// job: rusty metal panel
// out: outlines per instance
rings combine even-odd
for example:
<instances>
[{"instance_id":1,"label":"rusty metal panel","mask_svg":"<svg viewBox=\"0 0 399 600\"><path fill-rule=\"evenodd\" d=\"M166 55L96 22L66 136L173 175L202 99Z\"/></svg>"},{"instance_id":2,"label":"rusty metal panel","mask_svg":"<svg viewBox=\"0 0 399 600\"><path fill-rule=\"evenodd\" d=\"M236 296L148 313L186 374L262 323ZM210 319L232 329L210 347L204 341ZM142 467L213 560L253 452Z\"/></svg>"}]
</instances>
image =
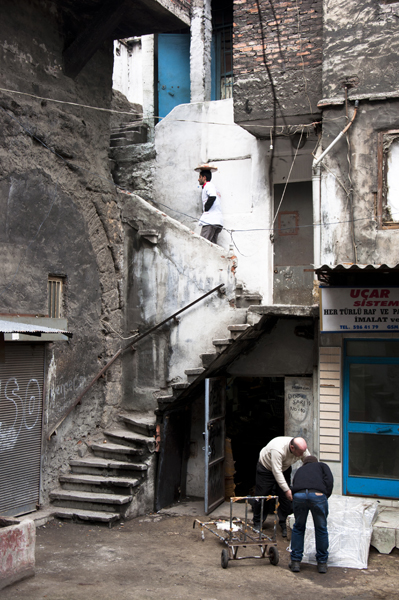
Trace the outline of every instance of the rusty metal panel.
<instances>
[{"instance_id":1,"label":"rusty metal panel","mask_svg":"<svg viewBox=\"0 0 399 600\"><path fill-rule=\"evenodd\" d=\"M225 492L224 483L225 430L226 390L226 381L224 377L215 377L217 378L206 379L205 384L205 515L211 512L224 501Z\"/></svg>"},{"instance_id":2,"label":"rusty metal panel","mask_svg":"<svg viewBox=\"0 0 399 600\"><path fill-rule=\"evenodd\" d=\"M277 213L276 217L274 235L274 272L273 285L274 295L273 300L275 304L313 304L312 296L313 282L313 256L313 220L312 187L311 182L299 182L286 185L280 184L274 186L274 206Z\"/></svg>"},{"instance_id":3,"label":"rusty metal panel","mask_svg":"<svg viewBox=\"0 0 399 600\"><path fill-rule=\"evenodd\" d=\"M275 267L273 277L274 282L273 287L273 300L274 304L300 305L308 305L314 303L312 294L313 286L314 273L303 266L284 266L279 267Z\"/></svg>"},{"instance_id":4,"label":"rusty metal panel","mask_svg":"<svg viewBox=\"0 0 399 600\"><path fill-rule=\"evenodd\" d=\"M43 402L44 376L44 343L5 343L5 362L0 363L0 459L1 463L0 476L0 515L16 515L34 511L39 500Z\"/></svg>"}]
</instances>

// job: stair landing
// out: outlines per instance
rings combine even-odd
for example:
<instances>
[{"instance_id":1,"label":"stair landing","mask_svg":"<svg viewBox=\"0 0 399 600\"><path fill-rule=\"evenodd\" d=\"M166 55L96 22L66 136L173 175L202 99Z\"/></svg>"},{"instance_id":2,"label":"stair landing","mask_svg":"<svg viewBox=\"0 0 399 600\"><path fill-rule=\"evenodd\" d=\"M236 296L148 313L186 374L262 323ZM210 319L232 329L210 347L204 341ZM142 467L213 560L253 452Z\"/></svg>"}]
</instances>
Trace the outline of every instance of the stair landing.
<instances>
[{"instance_id":1,"label":"stair landing","mask_svg":"<svg viewBox=\"0 0 399 600\"><path fill-rule=\"evenodd\" d=\"M373 532L371 540L371 545L375 547L381 554L389 554L395 547L399 547L399 507L380 506L379 513L376 521L373 526Z\"/></svg>"}]
</instances>

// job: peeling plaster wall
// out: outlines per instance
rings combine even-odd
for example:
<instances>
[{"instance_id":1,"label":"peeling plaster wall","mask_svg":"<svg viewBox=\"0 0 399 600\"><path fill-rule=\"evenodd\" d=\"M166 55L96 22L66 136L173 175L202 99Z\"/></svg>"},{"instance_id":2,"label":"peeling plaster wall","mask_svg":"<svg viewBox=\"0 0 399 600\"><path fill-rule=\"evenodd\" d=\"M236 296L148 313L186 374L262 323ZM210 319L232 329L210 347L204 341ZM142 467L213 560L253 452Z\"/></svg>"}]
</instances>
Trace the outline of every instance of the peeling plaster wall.
<instances>
[{"instance_id":1,"label":"peeling plaster wall","mask_svg":"<svg viewBox=\"0 0 399 600\"><path fill-rule=\"evenodd\" d=\"M214 293L179 316L176 321L172 320L138 344L134 353L125 355L123 363L125 387L124 404L127 408L138 410L148 410L156 408L156 397L161 389L166 390L171 384L186 380L184 369L201 367L200 354L215 351L212 340L227 337L227 325L245 322L245 310L235 308L230 305L235 293L234 259L228 257L224 249L214 245L195 234L185 226L154 208L135 195L122 195L123 207L123 220L126 224L127 261L126 334L137 329L142 333L222 283L226 286L226 295ZM159 235L157 244L153 244L140 234L140 230L154 230Z\"/></svg>"},{"instance_id":2,"label":"peeling plaster wall","mask_svg":"<svg viewBox=\"0 0 399 600\"><path fill-rule=\"evenodd\" d=\"M399 128L399 101L394 97L399 94L398 57L399 35L397 27L399 9L397 3L368 0L357 0L350 2L324 0L323 98L335 98L342 103L337 106L326 106L323 112L323 129L322 148L326 149L347 123L343 83L348 83L348 116L352 116L354 108L351 99L360 98L358 114L347 135L340 139L324 160L326 168L322 167L321 202L322 221L328 224L321 229L323 263L332 264L343 262L351 262L379 264L396 262L399 238L399 230L381 230L376 219L376 206L378 186L378 132Z\"/></svg>"},{"instance_id":3,"label":"peeling plaster wall","mask_svg":"<svg viewBox=\"0 0 399 600\"><path fill-rule=\"evenodd\" d=\"M342 95L342 82L351 79L356 81L355 93L368 94L398 91L398 63L399 45L398 26L399 9L396 3L379 0L353 0L349 2L342 0L324 0L323 91L324 99Z\"/></svg>"},{"instance_id":4,"label":"peeling plaster wall","mask_svg":"<svg viewBox=\"0 0 399 600\"><path fill-rule=\"evenodd\" d=\"M193 0L192 5L191 25L190 32L191 36L190 41L190 88L191 102L201 102L210 101L211 97L211 51L212 31L211 0Z\"/></svg>"},{"instance_id":5,"label":"peeling plaster wall","mask_svg":"<svg viewBox=\"0 0 399 600\"><path fill-rule=\"evenodd\" d=\"M365 100L360 102L358 115L348 133L350 147L348 159L348 143L344 136L323 160L327 168L322 168L321 201L322 222L327 224L321 228L322 252L322 263L335 264L342 262L357 262L361 264L395 264L399 246L399 229L384 230L379 228L376 216L376 204L378 185L378 132L399 128L399 100L375 102ZM327 147L343 128L346 122L345 109L338 107L324 111L323 148ZM353 200L346 192L353 188ZM352 115L354 105L350 105L348 114ZM351 223L353 217L353 234ZM353 202L353 212L350 210Z\"/></svg>"},{"instance_id":6,"label":"peeling plaster wall","mask_svg":"<svg viewBox=\"0 0 399 600\"><path fill-rule=\"evenodd\" d=\"M0 116L2 135L0 146L0 200L2 219L0 230L0 313L47 315L47 279L49 274L65 276L65 316L74 335L71 341L46 344L46 396L44 400L44 433L56 421L119 346L114 337L104 335L100 319L107 314L116 329L120 330L123 255L122 230L108 163L109 117L107 113L56 103L16 94L0 92ZM43 97L109 108L111 100L112 59L112 43L103 45L75 80L65 77L62 70L62 54L65 44L63 33L64 21L55 4L47 1L25 3L20 0L5 0L2 4L2 24L0 36L0 68L3 87ZM66 468L68 458L84 445L84 439L101 421L106 422L112 413L110 407L121 402L120 364L110 370L107 381L98 382L58 430L56 437L44 442L42 464L42 502L47 503L47 494L56 482L60 468Z\"/></svg>"},{"instance_id":7,"label":"peeling plaster wall","mask_svg":"<svg viewBox=\"0 0 399 600\"><path fill-rule=\"evenodd\" d=\"M200 234L200 227L196 221L202 214L201 193L198 183L198 174L193 170L200 164L211 160L218 168L212 179L220 193L224 218L224 225L227 230L246 230L233 232L234 252L238 260L237 279L245 283L248 288L263 294L263 303L271 302L271 288L272 250L267 232L257 230L271 226L271 202L267 183L269 164L268 152L269 142L261 141L234 124L233 113L233 100L220 101L180 105L156 126L155 143L157 155L154 180L154 200L166 206L159 206L173 217ZM227 251L232 241L228 231L222 231L217 242Z\"/></svg>"},{"instance_id":8,"label":"peeling plaster wall","mask_svg":"<svg viewBox=\"0 0 399 600\"><path fill-rule=\"evenodd\" d=\"M113 80L113 88L119 91L125 95L129 102L143 105L143 90L142 49L141 38L134 39L132 38L129 42L121 41L120 40L114 41L114 57Z\"/></svg>"},{"instance_id":9,"label":"peeling plaster wall","mask_svg":"<svg viewBox=\"0 0 399 600\"><path fill-rule=\"evenodd\" d=\"M146 35L135 39L134 43L127 45L119 41L114 42L113 88L119 91L125 95L129 102L138 104L142 106L143 116L149 128L149 134L152 142L153 137L155 106L155 97L154 82L155 74L154 51L154 35ZM123 120L127 121L126 116Z\"/></svg>"}]
</instances>

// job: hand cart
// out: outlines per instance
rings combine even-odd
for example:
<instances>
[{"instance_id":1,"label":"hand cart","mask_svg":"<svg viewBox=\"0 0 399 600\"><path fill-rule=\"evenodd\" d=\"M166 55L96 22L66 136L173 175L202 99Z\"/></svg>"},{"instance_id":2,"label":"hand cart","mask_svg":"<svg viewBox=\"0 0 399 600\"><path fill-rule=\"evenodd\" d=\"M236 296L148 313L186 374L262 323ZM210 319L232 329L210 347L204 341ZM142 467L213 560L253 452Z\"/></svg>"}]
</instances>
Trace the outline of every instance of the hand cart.
<instances>
[{"instance_id":1,"label":"hand cart","mask_svg":"<svg viewBox=\"0 0 399 600\"><path fill-rule=\"evenodd\" d=\"M193 525L194 529L197 522L201 529L202 542L205 538L205 529L212 533L228 546L222 550L221 559L221 565L225 570L228 566L229 560L241 560L249 558L254 558L258 559L269 558L271 565L277 565L279 561L279 555L276 542L277 513L277 509L279 505L277 496L246 496L242 497L230 497L230 519L226 520L220 519L215 521L203 522L198 519L194 521ZM269 501L275 499L274 524L272 537L263 534L261 529L258 531L248 524L248 504L252 501L262 500L260 518L260 522L263 523L263 509L264 501ZM242 519L233 517L233 504L239 501L245 501L245 517L243 522ZM260 548L260 555L246 555L238 556L239 550L254 547Z\"/></svg>"}]
</instances>

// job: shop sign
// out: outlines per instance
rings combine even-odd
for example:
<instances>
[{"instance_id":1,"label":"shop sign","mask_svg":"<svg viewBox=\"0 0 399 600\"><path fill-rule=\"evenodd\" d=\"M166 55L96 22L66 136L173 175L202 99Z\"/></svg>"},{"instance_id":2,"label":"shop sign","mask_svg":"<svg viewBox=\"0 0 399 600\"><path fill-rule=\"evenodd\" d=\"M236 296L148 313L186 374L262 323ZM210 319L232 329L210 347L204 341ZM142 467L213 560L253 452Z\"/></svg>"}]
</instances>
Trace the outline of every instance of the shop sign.
<instances>
[{"instance_id":1,"label":"shop sign","mask_svg":"<svg viewBox=\"0 0 399 600\"><path fill-rule=\"evenodd\" d=\"M366 288L350 287L341 288L337 287L320 287L320 327L322 332L363 331L361 332L392 331L399 330L399 288L390 288L370 287Z\"/></svg>"}]
</instances>

